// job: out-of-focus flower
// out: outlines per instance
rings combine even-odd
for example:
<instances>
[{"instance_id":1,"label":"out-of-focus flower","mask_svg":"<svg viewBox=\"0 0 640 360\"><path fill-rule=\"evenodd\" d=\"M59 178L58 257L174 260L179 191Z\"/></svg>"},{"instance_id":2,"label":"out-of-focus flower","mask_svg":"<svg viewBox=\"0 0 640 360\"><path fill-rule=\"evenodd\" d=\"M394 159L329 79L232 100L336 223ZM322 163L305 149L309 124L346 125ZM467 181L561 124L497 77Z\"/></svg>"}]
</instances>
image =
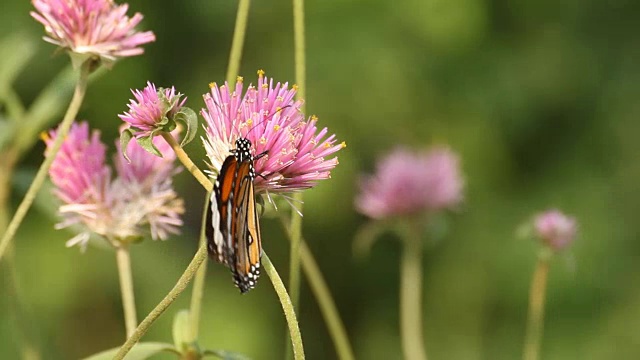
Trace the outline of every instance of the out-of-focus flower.
<instances>
[{"instance_id":1,"label":"out-of-focus flower","mask_svg":"<svg viewBox=\"0 0 640 360\"><path fill-rule=\"evenodd\" d=\"M215 83L210 85L211 91L203 96L207 108L200 111L206 122L206 137L203 141L212 171L217 172L226 158L235 147L235 139L246 138L253 144L252 155L266 153L254 163L258 177L254 180L256 192L289 192L309 188L315 185L318 180L329 178L330 172L338 163L336 157L328 158L344 147L344 143L336 144L335 135L327 136L329 130L325 128L318 132L316 126L317 118L311 117L308 122L304 120L304 114L299 110L302 102L294 100L296 86L289 88L287 83L274 83L273 79L266 78L263 71L258 71L258 86L249 86L243 96L243 77L238 77L233 92L226 83L219 87Z\"/></svg>"},{"instance_id":2,"label":"out-of-focus flower","mask_svg":"<svg viewBox=\"0 0 640 360\"><path fill-rule=\"evenodd\" d=\"M464 183L460 173L458 156L446 148L435 148L429 151L420 153L414 153L404 149L395 149L378 163L376 174L361 179L360 192L355 201L355 205L358 211L372 218L378 219L396 216L412 214L428 211L434 212L455 207L463 200L463 189Z\"/></svg>"},{"instance_id":3,"label":"out-of-focus flower","mask_svg":"<svg viewBox=\"0 0 640 360\"><path fill-rule=\"evenodd\" d=\"M177 172L174 163L175 157L165 142L159 139L155 145L166 151L167 156L160 158L148 153L135 142L128 145L130 163L124 160L119 145L115 158L116 176L112 180L110 168L105 164L105 146L100 140L98 131L93 131L90 138L88 123L74 123L58 155L54 161L49 173L55 188L55 193L62 203L59 210L63 219L55 228L63 228L73 225L78 225L82 228L79 234L67 242L68 246L79 244L84 249L92 232L102 236L114 245L118 242L131 242L149 233L153 239L165 239L171 234L178 233L182 222L180 215L185 212L183 202L172 188L172 176ZM52 146L56 133L55 129L45 139L47 147Z\"/></svg>"},{"instance_id":4,"label":"out-of-focus flower","mask_svg":"<svg viewBox=\"0 0 640 360\"><path fill-rule=\"evenodd\" d=\"M553 209L544 212L537 215L534 220L534 227L536 235L549 247L556 251L562 250L572 243L577 233L577 223L575 218L568 216L557 210Z\"/></svg>"},{"instance_id":5,"label":"out-of-focus flower","mask_svg":"<svg viewBox=\"0 0 640 360\"><path fill-rule=\"evenodd\" d=\"M180 101L181 94L176 92L174 87L157 90L155 85L151 82L147 82L147 86L142 90L130 90L135 98L130 100L128 105L129 111L119 115L120 119L129 124L133 134L136 138L148 136L152 136L155 131L171 131L171 128L165 129L169 122L169 118L172 118L182 107L186 101L186 97Z\"/></svg>"},{"instance_id":6,"label":"out-of-focus flower","mask_svg":"<svg viewBox=\"0 0 640 360\"><path fill-rule=\"evenodd\" d=\"M140 13L136 13L131 18L127 16L128 4L117 5L111 0L31 0L36 10L31 12L31 16L44 25L46 33L44 40L86 58L99 58L108 62L112 62L122 57L139 55L143 53L141 45L155 41L155 35L152 31L139 32L134 29L144 17Z\"/></svg>"}]
</instances>

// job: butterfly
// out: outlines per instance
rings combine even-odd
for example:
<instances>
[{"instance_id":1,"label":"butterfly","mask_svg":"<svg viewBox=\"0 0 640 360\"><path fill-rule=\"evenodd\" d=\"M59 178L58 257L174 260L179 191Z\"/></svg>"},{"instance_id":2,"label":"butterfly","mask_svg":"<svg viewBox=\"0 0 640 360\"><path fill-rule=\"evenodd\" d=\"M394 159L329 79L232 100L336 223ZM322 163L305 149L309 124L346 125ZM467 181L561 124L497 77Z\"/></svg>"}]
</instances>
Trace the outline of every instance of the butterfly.
<instances>
[{"instance_id":1,"label":"butterfly","mask_svg":"<svg viewBox=\"0 0 640 360\"><path fill-rule=\"evenodd\" d=\"M260 273L260 260L262 249L258 216L255 199L254 186L255 173L254 162L266 154L262 153L255 156L251 154L251 141L245 138L240 138L235 141L236 147L224 161L215 182L208 209L206 234L208 241L208 252L210 257L227 266L231 271L236 286L244 293L255 287Z\"/></svg>"}]
</instances>

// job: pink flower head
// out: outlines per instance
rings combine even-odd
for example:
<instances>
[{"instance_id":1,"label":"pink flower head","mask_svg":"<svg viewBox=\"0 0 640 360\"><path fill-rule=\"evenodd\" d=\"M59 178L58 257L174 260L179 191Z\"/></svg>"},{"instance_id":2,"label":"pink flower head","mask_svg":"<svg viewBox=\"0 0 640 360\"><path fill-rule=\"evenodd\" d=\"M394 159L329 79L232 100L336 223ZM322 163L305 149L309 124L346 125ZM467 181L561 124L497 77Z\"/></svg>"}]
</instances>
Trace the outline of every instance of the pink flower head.
<instances>
[{"instance_id":1,"label":"pink flower head","mask_svg":"<svg viewBox=\"0 0 640 360\"><path fill-rule=\"evenodd\" d=\"M215 84L210 84L211 92L203 95L206 107L200 111L206 122L206 137L203 141L212 170L216 173L226 158L235 147L235 141L239 138L245 138L252 142L252 155L266 154L254 163L257 176L254 181L257 191L287 192L300 190L312 187L319 180L329 178L330 171L338 164L337 158L326 159L345 146L344 143L335 146L335 135L326 136L329 131L325 128L318 132L316 126L317 118L313 117L308 122L304 122L304 114L299 110L303 102L294 100L296 86L289 88L287 83L274 83L273 79L266 78L263 71L258 71L258 86L249 85L243 96L243 77L238 77L233 92L226 83L219 87Z\"/></svg>"},{"instance_id":2,"label":"pink flower head","mask_svg":"<svg viewBox=\"0 0 640 360\"><path fill-rule=\"evenodd\" d=\"M354 202L358 211L372 218L378 219L427 211L433 212L456 207L463 199L463 180L460 173L458 156L446 148L436 148L427 152L419 153L414 153L404 149L395 149L378 163L376 174L363 178L360 185L360 193Z\"/></svg>"},{"instance_id":3,"label":"pink flower head","mask_svg":"<svg viewBox=\"0 0 640 360\"><path fill-rule=\"evenodd\" d=\"M147 86L142 90L130 90L135 98L130 100L128 105L129 111L122 114L118 115L122 120L129 124L136 137L152 136L154 131L164 130L165 125L169 124L169 118L172 118L182 107L186 101L186 97L180 101L181 94L176 92L174 87L157 90L155 85L151 82L147 82Z\"/></svg>"},{"instance_id":4,"label":"pink flower head","mask_svg":"<svg viewBox=\"0 0 640 360\"><path fill-rule=\"evenodd\" d=\"M105 153L106 147L100 140L98 131L94 131L90 137L87 122L73 124L61 150L56 157L49 172L50 177L55 187L55 193L62 203L59 210L64 220L55 227L64 228L73 225L80 226L81 230L79 234L67 242L68 246L79 244L84 249L92 232L100 235L111 242L128 241L139 238L149 231L153 239L166 239L169 234L178 233L183 221L179 217L184 211L184 204L172 188L172 177L176 172L173 162L175 157L168 156L159 158L147 152L134 142L128 144L128 151L131 163L124 161L119 147L115 161L117 176L112 180L111 170L105 163ZM48 148L52 145L57 131L50 131L50 137L44 138ZM159 140L156 146L162 147L164 143Z\"/></svg>"},{"instance_id":5,"label":"pink flower head","mask_svg":"<svg viewBox=\"0 0 640 360\"><path fill-rule=\"evenodd\" d=\"M155 36L152 31L138 32L134 29L144 17L140 13L136 13L130 18L126 15L128 8L127 4L117 5L111 0L31 0L36 10L31 12L31 16L44 25L46 33L44 40L69 50L74 53L91 57L97 57L109 61L114 61L118 58L143 54L141 45L155 41Z\"/></svg>"},{"instance_id":6,"label":"pink flower head","mask_svg":"<svg viewBox=\"0 0 640 360\"><path fill-rule=\"evenodd\" d=\"M537 215L534 220L534 228L537 236L547 245L554 250L559 251L571 244L575 237L577 232L577 224L575 218L567 216L558 210L549 210Z\"/></svg>"}]
</instances>

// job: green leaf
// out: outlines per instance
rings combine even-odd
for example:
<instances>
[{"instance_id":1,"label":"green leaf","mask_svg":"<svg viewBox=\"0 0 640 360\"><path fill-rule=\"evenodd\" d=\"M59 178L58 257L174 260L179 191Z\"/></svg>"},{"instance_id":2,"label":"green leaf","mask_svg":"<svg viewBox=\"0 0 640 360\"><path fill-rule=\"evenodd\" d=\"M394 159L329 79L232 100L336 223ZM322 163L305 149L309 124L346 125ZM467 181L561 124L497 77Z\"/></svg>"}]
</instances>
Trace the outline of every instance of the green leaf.
<instances>
[{"instance_id":1,"label":"green leaf","mask_svg":"<svg viewBox=\"0 0 640 360\"><path fill-rule=\"evenodd\" d=\"M148 152L159 157L163 157L162 155L153 143L153 139L155 135L155 131L148 136L137 138L136 139L137 143Z\"/></svg>"},{"instance_id":2,"label":"green leaf","mask_svg":"<svg viewBox=\"0 0 640 360\"><path fill-rule=\"evenodd\" d=\"M190 142L195 138L198 128L198 118L196 112L190 108L186 107L182 107L179 112L174 115L174 121L179 121L185 124L186 128L186 133L180 145L182 147Z\"/></svg>"},{"instance_id":3,"label":"green leaf","mask_svg":"<svg viewBox=\"0 0 640 360\"><path fill-rule=\"evenodd\" d=\"M183 351L191 344L195 342L191 329L190 322L190 315L189 310L183 309L176 314L174 318L172 330L174 343L175 347L181 351Z\"/></svg>"},{"instance_id":4,"label":"green leaf","mask_svg":"<svg viewBox=\"0 0 640 360\"><path fill-rule=\"evenodd\" d=\"M250 360L250 358L242 354L237 353L224 350L205 350L203 353L204 356L214 356L220 359L227 360Z\"/></svg>"},{"instance_id":5,"label":"green leaf","mask_svg":"<svg viewBox=\"0 0 640 360\"><path fill-rule=\"evenodd\" d=\"M131 161L126 152L128 144L133 137L133 132L129 129L125 129L120 135L120 142L122 153L125 159L130 163Z\"/></svg>"},{"instance_id":6,"label":"green leaf","mask_svg":"<svg viewBox=\"0 0 640 360\"><path fill-rule=\"evenodd\" d=\"M150 358L152 356L164 351L176 353L180 353L171 344L163 343L137 343L125 357L125 360L142 360ZM120 348L118 347L95 354L83 359L84 360L112 360Z\"/></svg>"}]
</instances>

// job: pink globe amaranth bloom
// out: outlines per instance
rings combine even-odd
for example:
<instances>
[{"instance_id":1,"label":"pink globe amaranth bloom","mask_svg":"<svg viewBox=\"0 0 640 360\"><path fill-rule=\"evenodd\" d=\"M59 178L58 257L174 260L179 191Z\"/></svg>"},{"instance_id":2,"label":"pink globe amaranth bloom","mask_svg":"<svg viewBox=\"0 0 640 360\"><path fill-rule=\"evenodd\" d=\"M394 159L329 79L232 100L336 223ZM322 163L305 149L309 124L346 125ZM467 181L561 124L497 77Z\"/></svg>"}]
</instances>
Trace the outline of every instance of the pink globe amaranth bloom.
<instances>
[{"instance_id":1,"label":"pink globe amaranth bloom","mask_svg":"<svg viewBox=\"0 0 640 360\"><path fill-rule=\"evenodd\" d=\"M211 169L215 173L220 169L225 159L235 147L235 141L239 138L247 138L253 144L252 155L266 154L254 163L257 176L254 181L256 192L288 192L306 189L315 185L317 181L330 177L330 172L338 163L337 158L327 158L345 146L343 143L336 145L335 135L326 136L329 131L325 128L318 132L316 125L318 119L312 116L308 122L304 121L304 114L299 110L303 102L294 100L296 86L289 88L287 83L274 83L273 79L266 78L263 71L258 71L258 86L249 85L243 96L243 77L238 77L233 92L226 83L220 87L216 84L210 84L211 92L203 95L206 108L200 111L206 122L206 136L203 140Z\"/></svg>"},{"instance_id":2,"label":"pink globe amaranth bloom","mask_svg":"<svg viewBox=\"0 0 640 360\"><path fill-rule=\"evenodd\" d=\"M394 150L380 161L377 166L377 172L373 175L364 177L360 184L360 193L355 200L356 210L372 218L377 219L427 212L433 212L453 208L462 202L464 183L460 172L458 156L447 148L439 147L426 152L416 153L400 148Z\"/></svg>"},{"instance_id":3,"label":"pink globe amaranth bloom","mask_svg":"<svg viewBox=\"0 0 640 360\"><path fill-rule=\"evenodd\" d=\"M539 214L534 218L534 227L536 235L549 247L556 251L562 250L572 243L576 236L577 232L577 223L575 218L566 215L556 209L552 209Z\"/></svg>"},{"instance_id":4,"label":"pink globe amaranth bloom","mask_svg":"<svg viewBox=\"0 0 640 360\"><path fill-rule=\"evenodd\" d=\"M131 128L136 137L150 136L154 130L161 130L168 121L168 117L173 117L182 107L186 101L186 97L180 101L181 94L176 92L174 87L157 90L155 85L151 82L147 82L147 86L142 90L130 90L136 99L131 99L128 105L129 111L118 115L120 119L126 122Z\"/></svg>"},{"instance_id":5,"label":"pink globe amaranth bloom","mask_svg":"<svg viewBox=\"0 0 640 360\"><path fill-rule=\"evenodd\" d=\"M118 58L139 55L143 53L141 45L155 41L155 35L152 31L139 32L134 29L144 17L140 13L136 13L130 18L126 15L128 8L128 4L117 5L111 0L31 0L36 10L31 12L31 16L44 25L46 33L44 40L77 54L100 58L109 61L114 61Z\"/></svg>"},{"instance_id":6,"label":"pink globe amaranth bloom","mask_svg":"<svg viewBox=\"0 0 640 360\"><path fill-rule=\"evenodd\" d=\"M59 229L74 225L80 228L79 234L67 242L67 246L80 245L84 250L92 232L100 235L113 244L120 241L130 241L150 233L153 239L165 239L171 234L178 233L182 222L180 215L184 213L184 204L172 187L172 176L177 172L173 164L175 156L160 158L148 153L135 142L128 144L128 153L132 163L125 162L117 143L118 152L114 159L116 168L116 176L112 179L111 169L105 164L105 155L106 147L100 140L98 131L93 131L90 138L88 123L73 123L68 136L63 143L62 149L56 157L49 172L52 181L55 187L55 193L62 203L58 210L64 219L55 227ZM51 147L57 131L51 131L50 136L45 138L47 147ZM158 139L157 147L164 147L162 139Z\"/></svg>"}]
</instances>

